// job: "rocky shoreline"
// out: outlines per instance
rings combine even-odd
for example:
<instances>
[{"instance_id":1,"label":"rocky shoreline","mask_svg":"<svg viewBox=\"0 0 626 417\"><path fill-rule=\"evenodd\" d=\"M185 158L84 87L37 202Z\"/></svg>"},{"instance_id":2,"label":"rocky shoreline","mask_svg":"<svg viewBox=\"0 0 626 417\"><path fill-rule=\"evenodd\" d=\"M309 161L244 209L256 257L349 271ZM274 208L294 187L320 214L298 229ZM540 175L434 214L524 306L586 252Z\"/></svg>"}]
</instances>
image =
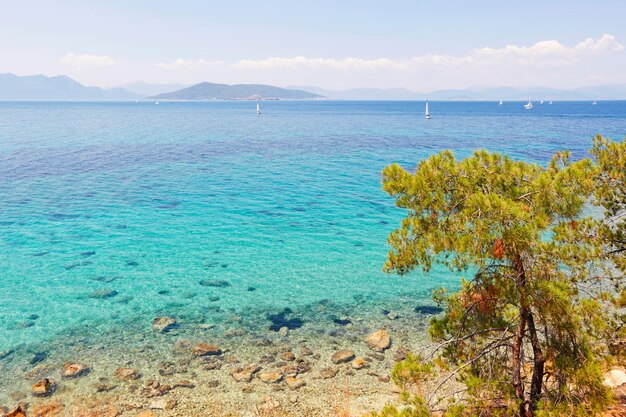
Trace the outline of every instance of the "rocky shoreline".
<instances>
[{"instance_id":1,"label":"rocky shoreline","mask_svg":"<svg viewBox=\"0 0 626 417\"><path fill-rule=\"evenodd\" d=\"M289 318L283 317L285 325L265 332L257 332L233 325L218 332L212 324L189 324L172 316L155 317L143 324L144 332L115 334L95 345L86 340L67 343L39 358L37 352L21 356L10 354L0 364L5 374L16 380L0 386L4 390L2 414L10 417L39 415L143 416L301 416L360 415L397 399L397 389L390 380L389 373L394 363L404 358L406 352L427 347L425 328L428 316L412 309L413 314L383 311L374 317L336 320L339 330L323 331L317 326L290 326ZM93 415L79 411L94 409Z\"/></svg>"}]
</instances>

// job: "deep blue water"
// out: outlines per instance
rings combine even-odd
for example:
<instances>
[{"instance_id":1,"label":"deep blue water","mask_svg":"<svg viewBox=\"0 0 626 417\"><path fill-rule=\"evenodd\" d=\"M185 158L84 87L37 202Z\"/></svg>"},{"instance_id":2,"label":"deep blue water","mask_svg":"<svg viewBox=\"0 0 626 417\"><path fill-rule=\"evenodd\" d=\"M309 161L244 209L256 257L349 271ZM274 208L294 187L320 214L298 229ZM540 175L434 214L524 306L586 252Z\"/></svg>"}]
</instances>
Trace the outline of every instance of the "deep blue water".
<instances>
[{"instance_id":1,"label":"deep blue water","mask_svg":"<svg viewBox=\"0 0 626 417\"><path fill-rule=\"evenodd\" d=\"M479 147L504 152L518 158L544 163L556 150L570 149L576 158L585 157L593 136L600 133L618 140L626 136L626 102L556 102L525 111L521 104L430 102L432 120L423 120L423 102L318 102L262 102L262 115L256 116L254 102L160 103L0 103L0 351L43 342L77 326L104 323L111 328L132 320L150 319L156 314L201 316L209 305L218 305L231 312L276 311L288 306L294 311L328 298L338 305L355 305L358 309L404 297L428 298L431 288L455 285L459 277L442 270L400 278L380 272L387 252L386 237L403 216L381 190L380 170L394 161L411 168L424 157L449 147L462 157ZM200 280L227 280L230 286L221 288L201 286ZM92 291L113 291L108 298L90 298ZM220 321L219 315L207 319Z\"/></svg>"}]
</instances>

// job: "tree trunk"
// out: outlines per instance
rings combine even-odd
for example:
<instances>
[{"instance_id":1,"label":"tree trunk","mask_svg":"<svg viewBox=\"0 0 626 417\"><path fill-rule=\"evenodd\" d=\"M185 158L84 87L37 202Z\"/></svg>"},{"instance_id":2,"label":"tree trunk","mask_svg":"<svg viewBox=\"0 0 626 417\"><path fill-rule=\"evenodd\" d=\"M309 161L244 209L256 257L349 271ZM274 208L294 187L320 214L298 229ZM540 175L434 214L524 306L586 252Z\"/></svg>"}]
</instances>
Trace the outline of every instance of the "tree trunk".
<instances>
[{"instance_id":1,"label":"tree trunk","mask_svg":"<svg viewBox=\"0 0 626 417\"><path fill-rule=\"evenodd\" d=\"M527 406L527 401L525 397L524 386L521 377L521 370L523 363L523 347L527 320L530 314L530 310L526 298L526 276L523 262L520 256L516 255L513 261L514 266L517 273L516 281L518 288L520 299L520 321L517 329L513 346L512 377L512 383L515 390L515 394L519 401L519 417L529 417Z\"/></svg>"},{"instance_id":2,"label":"tree trunk","mask_svg":"<svg viewBox=\"0 0 626 417\"><path fill-rule=\"evenodd\" d=\"M541 398L542 392L544 373L544 366L546 359L543 354L534 321L532 312L529 312L527 321L533 352L533 372L531 382L530 401L529 408L532 416L536 410L537 405Z\"/></svg>"},{"instance_id":3,"label":"tree trunk","mask_svg":"<svg viewBox=\"0 0 626 417\"><path fill-rule=\"evenodd\" d=\"M521 372L523 352L523 341L526 328L526 322L527 314L522 307L520 314L520 321L517 329L513 345L512 376L512 384L515 390L515 394L519 401L519 417L526 417L526 403L525 399L524 386L521 379Z\"/></svg>"}]
</instances>

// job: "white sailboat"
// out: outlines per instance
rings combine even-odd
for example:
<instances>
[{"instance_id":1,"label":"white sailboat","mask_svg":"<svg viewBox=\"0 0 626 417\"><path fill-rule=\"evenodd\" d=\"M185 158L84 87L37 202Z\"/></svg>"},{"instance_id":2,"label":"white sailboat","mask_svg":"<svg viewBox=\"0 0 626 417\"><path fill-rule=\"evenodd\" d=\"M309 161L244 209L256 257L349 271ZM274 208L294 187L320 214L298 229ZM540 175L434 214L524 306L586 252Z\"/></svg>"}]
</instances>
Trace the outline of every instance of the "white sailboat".
<instances>
[{"instance_id":1,"label":"white sailboat","mask_svg":"<svg viewBox=\"0 0 626 417\"><path fill-rule=\"evenodd\" d=\"M430 119L431 117L429 111L429 105L428 100L426 100L425 113L425 119Z\"/></svg>"},{"instance_id":2,"label":"white sailboat","mask_svg":"<svg viewBox=\"0 0 626 417\"><path fill-rule=\"evenodd\" d=\"M498 104L501 105L503 105L503 101L501 99Z\"/></svg>"},{"instance_id":3,"label":"white sailboat","mask_svg":"<svg viewBox=\"0 0 626 417\"><path fill-rule=\"evenodd\" d=\"M598 102L594 101L593 100L592 105L597 105L597 103Z\"/></svg>"},{"instance_id":4,"label":"white sailboat","mask_svg":"<svg viewBox=\"0 0 626 417\"><path fill-rule=\"evenodd\" d=\"M256 112L257 114L261 114L260 107L259 103L257 102L256 108Z\"/></svg>"},{"instance_id":5,"label":"white sailboat","mask_svg":"<svg viewBox=\"0 0 626 417\"><path fill-rule=\"evenodd\" d=\"M544 104L544 100L542 100L541 99L540 104Z\"/></svg>"},{"instance_id":6,"label":"white sailboat","mask_svg":"<svg viewBox=\"0 0 626 417\"><path fill-rule=\"evenodd\" d=\"M531 110L533 107L532 101L530 99L530 97L528 103L524 105L524 108L527 110Z\"/></svg>"},{"instance_id":7,"label":"white sailboat","mask_svg":"<svg viewBox=\"0 0 626 417\"><path fill-rule=\"evenodd\" d=\"M552 99L551 102L550 100L548 104L550 105L554 104L553 103Z\"/></svg>"}]
</instances>

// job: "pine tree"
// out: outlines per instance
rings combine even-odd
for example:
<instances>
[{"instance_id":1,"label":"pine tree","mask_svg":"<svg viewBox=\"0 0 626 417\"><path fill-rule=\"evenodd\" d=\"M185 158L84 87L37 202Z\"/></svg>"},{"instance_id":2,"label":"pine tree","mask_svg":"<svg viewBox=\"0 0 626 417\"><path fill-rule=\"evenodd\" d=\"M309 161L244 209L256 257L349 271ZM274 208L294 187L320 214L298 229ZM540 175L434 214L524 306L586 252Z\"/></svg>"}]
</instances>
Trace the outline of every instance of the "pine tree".
<instances>
[{"instance_id":1,"label":"pine tree","mask_svg":"<svg viewBox=\"0 0 626 417\"><path fill-rule=\"evenodd\" d=\"M444 314L432 320L430 334L437 347L421 359L420 365L400 363L394 373L396 381L405 387L429 376L425 369L437 369L446 375L424 401L407 395L407 416L423 415L424 409L444 405L438 389L455 380L461 382L465 391L456 404L446 403L448 415L507 415L523 417L545 415L593 415L610 401L610 394L602 383L602 365L608 357L609 335L615 330L611 307L620 294L623 275L615 272L624 266L616 258L624 253L623 227L609 227L607 221L585 215L591 203L601 204L611 216L623 213L624 201L625 143L615 143L598 138L593 151L595 161L587 159L571 163L568 152L557 153L546 166L514 160L502 155L480 150L464 160L457 160L451 151L445 151L421 161L413 174L395 164L383 169L383 187L408 214L399 227L387 238L391 248L385 268L387 272L406 274L419 267L426 272L438 263L472 277L462 281L458 292L437 291L434 298L444 309ZM621 168L613 166L618 148ZM410 369L422 369L413 379ZM380 416L392 416L392 407ZM609 275L614 286L606 286Z\"/></svg>"}]
</instances>

